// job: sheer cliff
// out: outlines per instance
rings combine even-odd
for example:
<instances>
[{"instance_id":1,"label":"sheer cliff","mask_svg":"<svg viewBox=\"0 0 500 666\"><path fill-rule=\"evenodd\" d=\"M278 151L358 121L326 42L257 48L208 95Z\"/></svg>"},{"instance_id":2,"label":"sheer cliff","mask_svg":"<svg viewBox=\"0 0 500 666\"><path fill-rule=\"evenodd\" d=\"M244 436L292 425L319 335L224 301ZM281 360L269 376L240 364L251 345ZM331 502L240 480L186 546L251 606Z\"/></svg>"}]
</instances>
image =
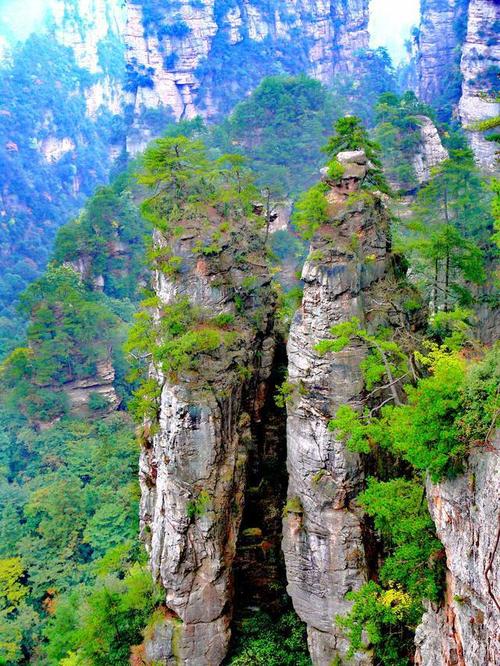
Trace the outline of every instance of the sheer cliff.
<instances>
[{"instance_id":1,"label":"sheer cliff","mask_svg":"<svg viewBox=\"0 0 500 666\"><path fill-rule=\"evenodd\" d=\"M163 108L170 111L175 119L190 118L199 113L207 117L213 117L227 112L267 75L282 73L307 73L325 83L330 83L336 73L353 72L356 51L368 47L368 0L349 0L345 2L322 2L301 0L294 3L249 1L227 2L222 0L184 1L165 5L154 0L135 1L128 4L125 35L128 65L128 102L134 109L134 124L139 130L142 124L141 117L145 110Z\"/></svg>"},{"instance_id":2,"label":"sheer cliff","mask_svg":"<svg viewBox=\"0 0 500 666\"><path fill-rule=\"evenodd\" d=\"M354 500L364 484L364 467L358 455L349 452L328 428L329 421L340 405L348 404L361 409L363 385L361 366L366 350L356 343L339 353L321 356L314 348L323 339L328 338L331 326L358 317L367 326L379 325L381 321L376 303L380 301L377 293L391 277L393 271L388 232L388 213L380 196L359 189L367 172L367 161L363 152L339 153L338 159L345 169L340 184L331 184L326 196L328 201L328 222L319 229L311 245L311 251L303 269L304 293L302 304L293 321L288 342L289 370L288 380L293 389L288 405L287 434L289 486L285 510L283 547L287 570L288 590L298 614L308 625L308 641L313 664L325 666L345 657L347 645L333 619L349 609L346 593L361 586L368 578L369 568L365 551L363 514ZM371 657L357 654L356 663L371 664Z\"/></svg>"},{"instance_id":3,"label":"sheer cliff","mask_svg":"<svg viewBox=\"0 0 500 666\"><path fill-rule=\"evenodd\" d=\"M500 474L499 459L500 439L498 435L486 450L477 450L470 457L465 474L454 480L436 484L428 483L427 492L430 512L436 525L438 535L445 547L447 564L445 598L441 608L429 606L416 633L416 663L422 666L447 666L453 664L461 666L493 666L500 661L500 583L497 571L500 557L500 496L498 480Z\"/></svg>"},{"instance_id":4,"label":"sheer cliff","mask_svg":"<svg viewBox=\"0 0 500 666\"><path fill-rule=\"evenodd\" d=\"M421 5L421 20L417 38L417 91L420 98L434 107L441 119L449 119L452 115L457 116L468 134L469 142L480 165L489 171L495 169L495 144L485 140L483 133L474 130L474 123L499 115L499 106L497 101L500 52L498 41L498 30L500 18L500 5L494 0L425 0Z\"/></svg>"},{"instance_id":5,"label":"sheer cliff","mask_svg":"<svg viewBox=\"0 0 500 666\"><path fill-rule=\"evenodd\" d=\"M500 105L498 101L500 66L500 42L499 38L500 26L500 4L494 0L470 0L468 11L467 30L462 48L460 68L462 76L462 88L458 108L458 114L462 125L467 131L470 144L480 165L489 170L494 171L496 164L496 144L485 139L484 132L474 131L474 123L500 115Z\"/></svg>"}]
</instances>

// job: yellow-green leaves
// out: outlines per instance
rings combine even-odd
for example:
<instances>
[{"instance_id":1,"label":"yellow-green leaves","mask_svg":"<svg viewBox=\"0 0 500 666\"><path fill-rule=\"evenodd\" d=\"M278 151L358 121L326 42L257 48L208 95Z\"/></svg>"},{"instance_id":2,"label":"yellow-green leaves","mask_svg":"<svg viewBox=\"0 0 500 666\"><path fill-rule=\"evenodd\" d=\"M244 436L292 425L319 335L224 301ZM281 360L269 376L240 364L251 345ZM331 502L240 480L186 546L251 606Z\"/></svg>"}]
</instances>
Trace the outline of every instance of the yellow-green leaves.
<instances>
[{"instance_id":1,"label":"yellow-green leaves","mask_svg":"<svg viewBox=\"0 0 500 666\"><path fill-rule=\"evenodd\" d=\"M19 557L14 557L0 560L0 611L13 612L23 599L24 599L28 592L28 588L22 581L25 574L23 563Z\"/></svg>"}]
</instances>

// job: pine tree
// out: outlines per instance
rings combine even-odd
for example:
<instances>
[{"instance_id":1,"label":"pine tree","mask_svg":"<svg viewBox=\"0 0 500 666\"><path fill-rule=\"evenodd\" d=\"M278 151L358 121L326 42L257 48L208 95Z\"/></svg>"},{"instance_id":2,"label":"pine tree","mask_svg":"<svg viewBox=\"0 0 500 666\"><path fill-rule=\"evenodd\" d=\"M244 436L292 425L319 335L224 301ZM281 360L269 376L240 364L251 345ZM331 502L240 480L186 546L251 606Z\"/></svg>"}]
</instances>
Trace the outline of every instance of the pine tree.
<instances>
[{"instance_id":1,"label":"pine tree","mask_svg":"<svg viewBox=\"0 0 500 666\"><path fill-rule=\"evenodd\" d=\"M334 159L340 151L354 151L363 150L370 163L365 182L386 194L390 194L390 187L386 180L382 170L382 163L380 157L381 148L378 144L370 139L367 130L363 125L361 119L355 116L347 116L338 120L334 126L335 133L330 138L323 150L330 158Z\"/></svg>"}]
</instances>

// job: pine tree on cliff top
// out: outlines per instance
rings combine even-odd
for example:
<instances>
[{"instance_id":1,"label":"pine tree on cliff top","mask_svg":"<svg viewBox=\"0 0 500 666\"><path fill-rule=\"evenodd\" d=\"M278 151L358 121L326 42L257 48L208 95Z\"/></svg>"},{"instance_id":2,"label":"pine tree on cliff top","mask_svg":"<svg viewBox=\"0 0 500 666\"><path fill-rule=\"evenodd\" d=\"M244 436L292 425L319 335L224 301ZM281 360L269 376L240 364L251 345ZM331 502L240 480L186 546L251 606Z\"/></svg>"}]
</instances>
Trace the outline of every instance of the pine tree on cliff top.
<instances>
[{"instance_id":1,"label":"pine tree on cliff top","mask_svg":"<svg viewBox=\"0 0 500 666\"><path fill-rule=\"evenodd\" d=\"M334 126L335 133L330 138L323 150L330 158L335 158L338 153L344 151L354 151L363 150L371 164L366 177L366 181L372 186L384 193L390 195L391 193L390 187L383 173L382 164L380 157L381 147L375 142L370 139L368 132L362 123L361 119L355 116L347 116L338 120Z\"/></svg>"}]
</instances>

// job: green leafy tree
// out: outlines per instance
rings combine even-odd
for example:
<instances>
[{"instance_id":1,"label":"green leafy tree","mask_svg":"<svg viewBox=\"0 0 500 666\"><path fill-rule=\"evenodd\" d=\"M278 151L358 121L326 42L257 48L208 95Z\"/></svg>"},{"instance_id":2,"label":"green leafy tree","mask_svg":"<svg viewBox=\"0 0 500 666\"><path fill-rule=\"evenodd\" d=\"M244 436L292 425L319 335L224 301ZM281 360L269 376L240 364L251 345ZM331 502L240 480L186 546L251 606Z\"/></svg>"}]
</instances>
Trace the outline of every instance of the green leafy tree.
<instances>
[{"instance_id":1,"label":"green leafy tree","mask_svg":"<svg viewBox=\"0 0 500 666\"><path fill-rule=\"evenodd\" d=\"M328 210L328 203L325 195L328 188L325 183L319 183L313 186L299 197L295 206L293 217L293 222L304 240L311 240L318 229L329 221Z\"/></svg>"},{"instance_id":2,"label":"green leafy tree","mask_svg":"<svg viewBox=\"0 0 500 666\"><path fill-rule=\"evenodd\" d=\"M229 661L230 666L310 666L311 662L307 649L305 626L297 617L293 611L289 611L276 620L265 613L256 613L244 618L237 627L234 649Z\"/></svg>"},{"instance_id":3,"label":"green leafy tree","mask_svg":"<svg viewBox=\"0 0 500 666\"><path fill-rule=\"evenodd\" d=\"M463 463L472 447L486 443L490 437L497 413L499 399L494 387L498 379L498 371L491 359L498 357L498 350L492 350L479 366L468 364L460 353L433 346L427 356L419 356L420 361L429 371L414 384L405 384L405 404L388 404L380 406L380 417L370 409L360 415L347 405L341 407L331 423L331 428L347 441L348 447L365 453L379 446L408 461L417 472L429 472L434 482L448 476L454 476L463 469ZM474 381L475 367L481 368L485 368L482 375L484 384Z\"/></svg>"}]
</instances>

